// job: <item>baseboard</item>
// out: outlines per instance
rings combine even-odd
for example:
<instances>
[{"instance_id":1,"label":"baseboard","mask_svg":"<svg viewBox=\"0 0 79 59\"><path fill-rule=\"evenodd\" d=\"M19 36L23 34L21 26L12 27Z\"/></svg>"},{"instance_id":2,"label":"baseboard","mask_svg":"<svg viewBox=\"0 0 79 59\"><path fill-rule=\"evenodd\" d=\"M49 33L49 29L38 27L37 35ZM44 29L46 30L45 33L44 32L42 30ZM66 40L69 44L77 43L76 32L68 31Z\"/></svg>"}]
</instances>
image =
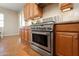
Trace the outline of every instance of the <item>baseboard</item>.
<instances>
[{"instance_id":1,"label":"baseboard","mask_svg":"<svg viewBox=\"0 0 79 59\"><path fill-rule=\"evenodd\" d=\"M4 35L2 36L19 36L19 34L17 32L16 34L12 34Z\"/></svg>"},{"instance_id":2,"label":"baseboard","mask_svg":"<svg viewBox=\"0 0 79 59\"><path fill-rule=\"evenodd\" d=\"M4 38L9 37L19 37L19 35L11 35L7 36L2 37Z\"/></svg>"}]
</instances>

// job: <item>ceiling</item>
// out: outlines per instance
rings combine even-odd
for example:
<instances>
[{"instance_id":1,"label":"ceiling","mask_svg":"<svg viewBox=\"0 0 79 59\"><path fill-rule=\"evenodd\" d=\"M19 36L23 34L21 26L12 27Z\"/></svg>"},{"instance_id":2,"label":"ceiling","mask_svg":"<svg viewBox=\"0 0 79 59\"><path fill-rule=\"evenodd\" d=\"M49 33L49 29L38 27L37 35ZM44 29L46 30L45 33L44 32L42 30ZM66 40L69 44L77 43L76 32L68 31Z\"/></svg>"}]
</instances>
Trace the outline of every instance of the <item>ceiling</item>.
<instances>
[{"instance_id":1,"label":"ceiling","mask_svg":"<svg viewBox=\"0 0 79 59\"><path fill-rule=\"evenodd\" d=\"M0 7L6 8L11 10L15 10L13 11L19 12L23 7L25 3L0 3Z\"/></svg>"}]
</instances>

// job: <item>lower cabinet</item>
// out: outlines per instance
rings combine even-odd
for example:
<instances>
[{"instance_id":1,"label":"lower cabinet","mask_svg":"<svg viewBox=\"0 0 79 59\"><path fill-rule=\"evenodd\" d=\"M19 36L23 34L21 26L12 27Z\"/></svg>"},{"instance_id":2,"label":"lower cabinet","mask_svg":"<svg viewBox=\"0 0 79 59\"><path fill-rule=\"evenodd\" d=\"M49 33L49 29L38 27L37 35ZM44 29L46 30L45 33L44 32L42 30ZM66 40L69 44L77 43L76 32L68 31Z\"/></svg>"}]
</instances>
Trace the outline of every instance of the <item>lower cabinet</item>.
<instances>
[{"instance_id":1,"label":"lower cabinet","mask_svg":"<svg viewBox=\"0 0 79 59\"><path fill-rule=\"evenodd\" d=\"M25 38L25 30L24 29L20 29L20 36L22 42Z\"/></svg>"},{"instance_id":2,"label":"lower cabinet","mask_svg":"<svg viewBox=\"0 0 79 59\"><path fill-rule=\"evenodd\" d=\"M67 23L69 24L65 23L67 24L59 24L55 25L55 54L58 56L79 56L79 23Z\"/></svg>"},{"instance_id":3,"label":"lower cabinet","mask_svg":"<svg viewBox=\"0 0 79 59\"><path fill-rule=\"evenodd\" d=\"M29 39L29 31L27 30L25 30L25 39L24 39L27 43Z\"/></svg>"},{"instance_id":4,"label":"lower cabinet","mask_svg":"<svg viewBox=\"0 0 79 59\"><path fill-rule=\"evenodd\" d=\"M62 56L69 56L78 55L78 34L77 33L73 33L63 32L56 32L56 54Z\"/></svg>"},{"instance_id":5,"label":"lower cabinet","mask_svg":"<svg viewBox=\"0 0 79 59\"><path fill-rule=\"evenodd\" d=\"M29 29L21 29L20 32L21 42L25 44L29 42Z\"/></svg>"}]
</instances>

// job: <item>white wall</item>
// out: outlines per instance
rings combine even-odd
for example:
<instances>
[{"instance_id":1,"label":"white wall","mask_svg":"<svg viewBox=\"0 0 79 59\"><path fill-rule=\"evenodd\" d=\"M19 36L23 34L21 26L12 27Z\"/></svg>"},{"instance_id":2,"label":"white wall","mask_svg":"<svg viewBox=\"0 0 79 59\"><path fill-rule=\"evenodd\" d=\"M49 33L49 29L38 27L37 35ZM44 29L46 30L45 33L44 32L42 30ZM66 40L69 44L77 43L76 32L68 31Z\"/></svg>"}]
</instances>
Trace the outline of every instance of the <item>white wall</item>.
<instances>
[{"instance_id":1,"label":"white wall","mask_svg":"<svg viewBox=\"0 0 79 59\"><path fill-rule=\"evenodd\" d=\"M17 35L18 33L18 24L19 20L18 17L18 13L14 11L8 9L2 8L0 6L0 13L3 13L4 15L4 36L13 35Z\"/></svg>"}]
</instances>

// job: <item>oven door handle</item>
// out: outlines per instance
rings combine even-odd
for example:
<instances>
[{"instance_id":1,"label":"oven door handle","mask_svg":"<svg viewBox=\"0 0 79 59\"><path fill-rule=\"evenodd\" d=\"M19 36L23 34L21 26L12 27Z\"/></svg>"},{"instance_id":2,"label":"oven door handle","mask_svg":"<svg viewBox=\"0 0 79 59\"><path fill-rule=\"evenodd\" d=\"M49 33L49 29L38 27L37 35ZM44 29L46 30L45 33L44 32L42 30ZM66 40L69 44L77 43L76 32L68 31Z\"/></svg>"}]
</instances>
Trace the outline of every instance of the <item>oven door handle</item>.
<instances>
[{"instance_id":1,"label":"oven door handle","mask_svg":"<svg viewBox=\"0 0 79 59\"><path fill-rule=\"evenodd\" d=\"M50 35L50 33L48 32L32 32L32 34L37 34L46 35Z\"/></svg>"}]
</instances>

